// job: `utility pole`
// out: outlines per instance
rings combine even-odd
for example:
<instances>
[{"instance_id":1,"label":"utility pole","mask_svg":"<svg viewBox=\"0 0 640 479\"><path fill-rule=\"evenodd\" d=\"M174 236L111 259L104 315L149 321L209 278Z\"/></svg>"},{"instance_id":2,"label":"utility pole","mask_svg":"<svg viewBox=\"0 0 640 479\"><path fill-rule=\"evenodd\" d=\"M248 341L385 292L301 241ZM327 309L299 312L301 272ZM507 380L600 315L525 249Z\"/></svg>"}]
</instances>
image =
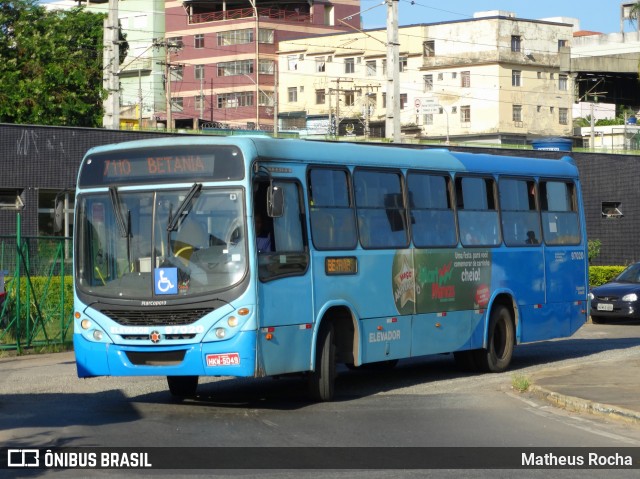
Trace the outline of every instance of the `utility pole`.
<instances>
[{"instance_id":1,"label":"utility pole","mask_svg":"<svg viewBox=\"0 0 640 479\"><path fill-rule=\"evenodd\" d=\"M104 109L103 126L108 129L119 129L120 98L119 91L119 39L118 16L118 0L109 0L109 7L108 14L103 23L103 87L108 93L103 105Z\"/></svg>"},{"instance_id":2,"label":"utility pole","mask_svg":"<svg viewBox=\"0 0 640 479\"><path fill-rule=\"evenodd\" d=\"M260 129L260 111L259 106L260 102L259 100L260 96L259 79L259 16L257 6L257 0L249 0L252 7L254 11L255 21L255 33L254 37L255 45L255 67L254 65L255 73L255 100L256 116L255 129L258 130Z\"/></svg>"},{"instance_id":3,"label":"utility pole","mask_svg":"<svg viewBox=\"0 0 640 479\"><path fill-rule=\"evenodd\" d=\"M165 70L164 77L165 75L165 91L166 113L166 129L168 130L172 129L172 113L171 90L171 70L170 55L172 50L178 50L181 46L178 44L172 43L162 40L155 40L153 44L154 48L165 48L165 61L159 64L164 64Z\"/></svg>"},{"instance_id":4,"label":"utility pole","mask_svg":"<svg viewBox=\"0 0 640 479\"><path fill-rule=\"evenodd\" d=\"M400 114L400 96L399 73L399 46L398 23L398 0L387 0L387 95L386 122L385 126L386 130L386 138L390 138L397 143L401 143Z\"/></svg>"},{"instance_id":5,"label":"utility pole","mask_svg":"<svg viewBox=\"0 0 640 479\"><path fill-rule=\"evenodd\" d=\"M338 137L339 135L340 113L340 96L342 91L348 91L340 89L340 82L353 82L353 80L349 79L342 80L339 76L336 80L330 80L337 84L335 89L330 88L328 92L336 91L336 98L335 121L335 136ZM331 112L331 100L329 103L330 110Z\"/></svg>"}]
</instances>

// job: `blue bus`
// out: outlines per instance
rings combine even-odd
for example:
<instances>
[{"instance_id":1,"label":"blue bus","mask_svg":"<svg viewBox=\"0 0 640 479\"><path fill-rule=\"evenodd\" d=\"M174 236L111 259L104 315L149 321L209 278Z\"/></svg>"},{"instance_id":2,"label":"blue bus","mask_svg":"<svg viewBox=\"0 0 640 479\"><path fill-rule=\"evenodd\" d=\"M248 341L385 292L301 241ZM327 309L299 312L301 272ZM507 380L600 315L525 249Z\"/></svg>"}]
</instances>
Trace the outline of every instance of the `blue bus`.
<instances>
[{"instance_id":1,"label":"blue bus","mask_svg":"<svg viewBox=\"0 0 640 479\"><path fill-rule=\"evenodd\" d=\"M516 344L570 336L586 322L588 289L587 244L578 170L570 157L554 160L453 152L443 149L410 149L401 147L253 137L173 138L120 143L91 149L84 158L78 174L74 236L74 343L78 377L166 375L171 394L179 398L195 396L200 376L260 377L299 373L307 378L311 397L321 402L333 399L337 364L355 368L368 364L390 367L402 359L448 352L463 369L498 373L508 368Z\"/></svg>"}]
</instances>

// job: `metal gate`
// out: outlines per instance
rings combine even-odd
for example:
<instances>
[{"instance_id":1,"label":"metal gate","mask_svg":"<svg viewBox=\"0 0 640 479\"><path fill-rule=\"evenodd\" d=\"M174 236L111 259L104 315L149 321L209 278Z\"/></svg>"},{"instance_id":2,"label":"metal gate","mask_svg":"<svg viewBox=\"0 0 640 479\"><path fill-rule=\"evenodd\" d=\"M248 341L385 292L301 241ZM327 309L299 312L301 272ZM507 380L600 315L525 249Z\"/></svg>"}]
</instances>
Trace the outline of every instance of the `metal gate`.
<instances>
[{"instance_id":1,"label":"metal gate","mask_svg":"<svg viewBox=\"0 0 640 479\"><path fill-rule=\"evenodd\" d=\"M19 233L15 236L0 236L0 296L2 303L0 309L0 350L16 350L20 354L27 350L36 350L55 351L72 347L72 318L73 300L71 256L71 237L20 237Z\"/></svg>"}]
</instances>

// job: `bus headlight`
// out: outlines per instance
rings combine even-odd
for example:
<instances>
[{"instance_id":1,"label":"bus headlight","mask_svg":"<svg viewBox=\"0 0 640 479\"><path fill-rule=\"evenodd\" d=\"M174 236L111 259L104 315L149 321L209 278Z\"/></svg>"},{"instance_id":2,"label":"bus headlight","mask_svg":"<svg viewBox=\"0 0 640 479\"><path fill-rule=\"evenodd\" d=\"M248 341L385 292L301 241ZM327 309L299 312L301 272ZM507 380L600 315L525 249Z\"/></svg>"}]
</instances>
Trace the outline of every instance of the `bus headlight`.
<instances>
[{"instance_id":1,"label":"bus headlight","mask_svg":"<svg viewBox=\"0 0 640 479\"><path fill-rule=\"evenodd\" d=\"M94 330L93 333L93 338L97 341L102 341L103 337L103 332L99 330Z\"/></svg>"},{"instance_id":2,"label":"bus headlight","mask_svg":"<svg viewBox=\"0 0 640 479\"><path fill-rule=\"evenodd\" d=\"M90 329L91 325L91 321L87 319L83 319L80 324L82 328L82 329L86 330Z\"/></svg>"},{"instance_id":3,"label":"bus headlight","mask_svg":"<svg viewBox=\"0 0 640 479\"><path fill-rule=\"evenodd\" d=\"M223 339L226 335L226 330L223 328L218 328L215 330L215 334L218 339Z\"/></svg>"}]
</instances>

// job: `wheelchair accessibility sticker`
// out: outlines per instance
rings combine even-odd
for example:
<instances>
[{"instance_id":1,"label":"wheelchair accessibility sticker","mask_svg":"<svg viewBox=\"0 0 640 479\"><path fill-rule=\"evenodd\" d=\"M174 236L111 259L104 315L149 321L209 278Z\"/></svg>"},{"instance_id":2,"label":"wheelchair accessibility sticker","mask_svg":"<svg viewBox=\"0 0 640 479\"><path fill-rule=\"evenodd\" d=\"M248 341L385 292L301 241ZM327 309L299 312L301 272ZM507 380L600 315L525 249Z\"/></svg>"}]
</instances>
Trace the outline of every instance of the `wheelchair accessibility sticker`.
<instances>
[{"instance_id":1,"label":"wheelchair accessibility sticker","mask_svg":"<svg viewBox=\"0 0 640 479\"><path fill-rule=\"evenodd\" d=\"M178 294L178 287L177 268L155 268L155 294L160 295Z\"/></svg>"}]
</instances>

